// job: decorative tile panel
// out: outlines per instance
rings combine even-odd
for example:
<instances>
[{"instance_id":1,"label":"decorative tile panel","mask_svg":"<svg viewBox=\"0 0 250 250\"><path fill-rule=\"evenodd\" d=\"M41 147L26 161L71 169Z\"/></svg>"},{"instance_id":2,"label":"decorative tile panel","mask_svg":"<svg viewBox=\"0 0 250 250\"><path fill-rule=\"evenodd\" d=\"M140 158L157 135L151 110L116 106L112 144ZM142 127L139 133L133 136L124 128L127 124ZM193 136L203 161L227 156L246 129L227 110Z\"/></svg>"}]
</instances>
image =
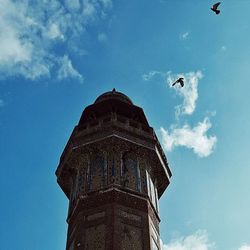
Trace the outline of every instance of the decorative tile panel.
<instances>
[{"instance_id":1,"label":"decorative tile panel","mask_svg":"<svg viewBox=\"0 0 250 250\"><path fill-rule=\"evenodd\" d=\"M106 176L105 171L106 167L105 158L101 156L98 156L91 160L90 168L90 172L89 187L91 191L100 189L105 186L106 180Z\"/></svg>"}]
</instances>

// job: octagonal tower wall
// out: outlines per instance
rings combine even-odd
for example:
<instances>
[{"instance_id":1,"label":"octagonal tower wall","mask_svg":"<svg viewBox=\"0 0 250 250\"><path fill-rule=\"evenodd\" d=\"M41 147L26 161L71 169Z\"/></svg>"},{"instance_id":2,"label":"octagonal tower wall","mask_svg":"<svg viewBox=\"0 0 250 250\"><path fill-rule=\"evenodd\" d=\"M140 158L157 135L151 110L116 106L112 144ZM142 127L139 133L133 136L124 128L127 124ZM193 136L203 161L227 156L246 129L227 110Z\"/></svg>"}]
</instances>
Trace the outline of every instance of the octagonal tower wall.
<instances>
[{"instance_id":1,"label":"octagonal tower wall","mask_svg":"<svg viewBox=\"0 0 250 250\"><path fill-rule=\"evenodd\" d=\"M156 249L159 245L159 207L158 200L169 184L171 174L166 157L153 130L149 125L142 109L134 105L130 99L123 94L113 90L102 95L91 105L84 110L78 124L73 131L61 157L56 173L59 185L69 199L68 221L69 225L68 231L67 250L71 250L81 245L88 249L133 249ZM104 243L95 244L96 240ZM121 242L118 246L116 242ZM78 235L81 230L81 236Z\"/></svg>"}]
</instances>

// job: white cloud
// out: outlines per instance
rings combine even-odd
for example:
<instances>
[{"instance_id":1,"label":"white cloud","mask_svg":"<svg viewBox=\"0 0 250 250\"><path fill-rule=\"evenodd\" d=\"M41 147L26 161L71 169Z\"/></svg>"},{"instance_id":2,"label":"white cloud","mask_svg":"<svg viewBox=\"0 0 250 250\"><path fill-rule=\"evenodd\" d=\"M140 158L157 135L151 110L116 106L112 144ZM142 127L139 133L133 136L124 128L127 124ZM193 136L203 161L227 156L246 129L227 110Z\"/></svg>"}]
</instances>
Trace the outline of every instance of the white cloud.
<instances>
[{"instance_id":1,"label":"white cloud","mask_svg":"<svg viewBox=\"0 0 250 250\"><path fill-rule=\"evenodd\" d=\"M206 157L210 155L213 151L216 144L217 140L216 136L207 136L207 132L211 127L212 125L209 119L206 117L203 121L198 123L193 129L187 124L180 128L172 127L169 131L161 127L160 131L162 136L163 145L164 149L168 151L172 151L175 147L180 146L186 147L193 150L194 153L201 157Z\"/></svg>"},{"instance_id":2,"label":"white cloud","mask_svg":"<svg viewBox=\"0 0 250 250\"><path fill-rule=\"evenodd\" d=\"M238 249L241 250L250 250L250 245L246 245L246 244L242 246Z\"/></svg>"},{"instance_id":3,"label":"white cloud","mask_svg":"<svg viewBox=\"0 0 250 250\"><path fill-rule=\"evenodd\" d=\"M173 239L168 243L164 244L162 240L160 240L161 250L212 250L217 249L215 243L210 241L206 230L199 230L193 234L186 236L177 237ZM238 250L250 250L250 245L245 244L241 246Z\"/></svg>"},{"instance_id":4,"label":"white cloud","mask_svg":"<svg viewBox=\"0 0 250 250\"><path fill-rule=\"evenodd\" d=\"M170 87L174 81L180 77L183 77L184 79L185 84L183 88L174 87L175 91L176 90L177 94L183 98L183 103L180 105L176 106L176 113L178 117L180 114L184 114L191 115L194 111L196 107L196 102L198 98L198 84L200 79L202 79L203 75L201 71L196 71L198 72L193 72L178 74L174 75L170 72L167 73L167 82Z\"/></svg>"},{"instance_id":5,"label":"white cloud","mask_svg":"<svg viewBox=\"0 0 250 250\"><path fill-rule=\"evenodd\" d=\"M24 12L26 11L25 7L19 3L14 4L8 0L2 0L0 3L0 38L1 42L0 53L0 64L1 66L5 64L22 62L25 61L29 61L31 58L32 49L32 45L29 41L20 38L21 35L19 29L21 25L20 22L24 23L24 25L29 26L30 24L29 19L25 19Z\"/></svg>"},{"instance_id":6,"label":"white cloud","mask_svg":"<svg viewBox=\"0 0 250 250\"><path fill-rule=\"evenodd\" d=\"M190 33L189 32L185 32L180 34L180 39L183 40L187 40L189 37Z\"/></svg>"},{"instance_id":7,"label":"white cloud","mask_svg":"<svg viewBox=\"0 0 250 250\"><path fill-rule=\"evenodd\" d=\"M215 248L215 245L209 241L206 231L198 230L197 232L191 235L185 237L181 237L173 240L169 243L167 244L161 244L161 249L164 250L211 250Z\"/></svg>"},{"instance_id":8,"label":"white cloud","mask_svg":"<svg viewBox=\"0 0 250 250\"><path fill-rule=\"evenodd\" d=\"M60 80L71 77L73 78L77 78L81 81L83 81L83 78L81 74L75 69L74 68L71 61L68 57L69 56L65 55L63 57L58 60L60 67L58 71L58 76L57 76L59 80Z\"/></svg>"},{"instance_id":9,"label":"white cloud","mask_svg":"<svg viewBox=\"0 0 250 250\"><path fill-rule=\"evenodd\" d=\"M71 11L79 11L81 7L81 4L79 0L65 0L65 4L67 8Z\"/></svg>"},{"instance_id":10,"label":"white cloud","mask_svg":"<svg viewBox=\"0 0 250 250\"><path fill-rule=\"evenodd\" d=\"M64 36L61 32L59 27L58 24L54 23L52 23L48 28L47 34L50 39L60 39L64 40Z\"/></svg>"},{"instance_id":11,"label":"white cloud","mask_svg":"<svg viewBox=\"0 0 250 250\"><path fill-rule=\"evenodd\" d=\"M95 3L89 0L83 0L83 15L88 19L93 19L96 14L96 12Z\"/></svg>"},{"instance_id":12,"label":"white cloud","mask_svg":"<svg viewBox=\"0 0 250 250\"><path fill-rule=\"evenodd\" d=\"M53 69L58 66L58 55L54 48L60 43L64 43L64 48L76 48L83 35L86 31L89 25L98 18L103 18L108 10L112 6L112 2L107 0L67 0L63 2L59 0L43 0L31 5L29 0L22 0L18 1L10 0L0 0L0 38L1 42L0 51L0 71L1 77L20 75L26 78L34 80L40 77L50 77Z\"/></svg>"}]
</instances>

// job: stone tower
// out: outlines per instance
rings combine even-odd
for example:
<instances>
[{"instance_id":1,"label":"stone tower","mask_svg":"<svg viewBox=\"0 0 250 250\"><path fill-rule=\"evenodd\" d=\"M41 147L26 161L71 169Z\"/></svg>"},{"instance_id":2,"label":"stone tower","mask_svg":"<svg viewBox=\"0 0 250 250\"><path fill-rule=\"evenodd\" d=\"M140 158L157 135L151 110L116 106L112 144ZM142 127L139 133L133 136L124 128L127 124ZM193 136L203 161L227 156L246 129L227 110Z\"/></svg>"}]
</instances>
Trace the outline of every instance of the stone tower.
<instances>
[{"instance_id":1,"label":"stone tower","mask_svg":"<svg viewBox=\"0 0 250 250\"><path fill-rule=\"evenodd\" d=\"M166 158L152 127L148 123L142 108L135 106L127 96L114 90L100 95L93 104L85 108L78 124L74 129L60 159L59 165L56 171L57 181L69 200L68 219L68 229L66 250L160 250L159 231L159 209L158 200L169 184L171 173Z\"/></svg>"}]
</instances>

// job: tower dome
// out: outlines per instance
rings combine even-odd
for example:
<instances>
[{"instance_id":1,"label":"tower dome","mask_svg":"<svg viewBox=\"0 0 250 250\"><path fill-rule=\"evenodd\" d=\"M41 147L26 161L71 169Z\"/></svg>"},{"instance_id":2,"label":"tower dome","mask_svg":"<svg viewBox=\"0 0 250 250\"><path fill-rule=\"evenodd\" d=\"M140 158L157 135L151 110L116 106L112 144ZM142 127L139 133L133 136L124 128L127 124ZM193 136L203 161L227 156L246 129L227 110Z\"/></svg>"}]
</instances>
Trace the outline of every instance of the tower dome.
<instances>
[{"instance_id":1,"label":"tower dome","mask_svg":"<svg viewBox=\"0 0 250 250\"><path fill-rule=\"evenodd\" d=\"M130 99L129 97L128 97L124 94L120 92L117 92L115 88L111 91L109 91L102 94L96 99L94 103L96 104L102 102L106 100L114 99L119 100L126 103L133 105L133 103Z\"/></svg>"}]
</instances>

